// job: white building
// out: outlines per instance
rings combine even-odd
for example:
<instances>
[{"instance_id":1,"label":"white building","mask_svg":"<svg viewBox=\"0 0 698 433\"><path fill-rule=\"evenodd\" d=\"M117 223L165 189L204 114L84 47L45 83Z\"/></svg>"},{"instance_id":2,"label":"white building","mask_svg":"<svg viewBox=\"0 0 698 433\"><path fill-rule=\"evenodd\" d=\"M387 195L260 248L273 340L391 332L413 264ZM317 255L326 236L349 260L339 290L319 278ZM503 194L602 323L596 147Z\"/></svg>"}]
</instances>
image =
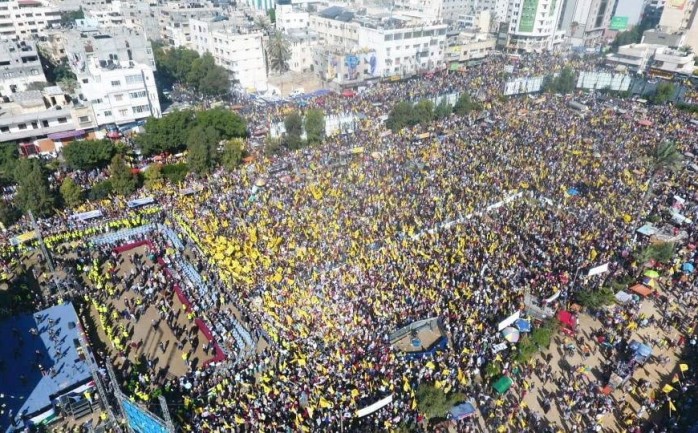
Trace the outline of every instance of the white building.
<instances>
[{"instance_id":1,"label":"white building","mask_svg":"<svg viewBox=\"0 0 698 433\"><path fill-rule=\"evenodd\" d=\"M662 13L659 24L659 29L669 33L685 33L686 37L685 44L696 52L698 52L698 0L672 0L667 1Z\"/></svg>"},{"instance_id":2,"label":"white building","mask_svg":"<svg viewBox=\"0 0 698 433\"><path fill-rule=\"evenodd\" d=\"M123 28L108 28L93 32L72 30L66 37L66 53L72 71L76 74L79 87L77 98L85 104L90 104L94 114L95 125L115 124L120 125L151 117L161 117L161 111L154 76L155 64L151 46L142 33Z\"/></svg>"},{"instance_id":3,"label":"white building","mask_svg":"<svg viewBox=\"0 0 698 433\"><path fill-rule=\"evenodd\" d=\"M395 10L407 14L412 14L413 12L417 12L417 16L421 17L424 21L431 22L441 22L444 18L443 13L445 0L394 0L393 5ZM451 12L458 8L455 3L463 0L449 0L449 11Z\"/></svg>"},{"instance_id":4,"label":"white building","mask_svg":"<svg viewBox=\"0 0 698 433\"><path fill-rule=\"evenodd\" d=\"M564 9L561 14L558 29L563 30L570 39L572 45L579 46L590 46L599 43L604 33L609 27L613 13L614 6L613 1L605 0L569 0L564 5Z\"/></svg>"},{"instance_id":5,"label":"white building","mask_svg":"<svg viewBox=\"0 0 698 433\"><path fill-rule=\"evenodd\" d=\"M564 31L558 30L558 22L561 14L563 1L513 0L509 0L509 7L507 14L509 24L509 37L508 48L528 52L549 50L564 40Z\"/></svg>"},{"instance_id":6,"label":"white building","mask_svg":"<svg viewBox=\"0 0 698 433\"><path fill-rule=\"evenodd\" d=\"M657 47L656 45L644 44L629 44L631 45L620 46L617 53L607 54L606 61L608 64L617 66L619 65L627 67L631 72L643 72L648 66Z\"/></svg>"},{"instance_id":7,"label":"white building","mask_svg":"<svg viewBox=\"0 0 698 433\"><path fill-rule=\"evenodd\" d=\"M264 37L263 33L250 27L242 27L238 25L231 25L231 21L216 19L191 19L189 27L191 32L191 47L200 54L211 53L217 65L221 66L231 73L231 78L245 88L267 88L267 77L264 56Z\"/></svg>"},{"instance_id":8,"label":"white building","mask_svg":"<svg viewBox=\"0 0 698 433\"><path fill-rule=\"evenodd\" d=\"M653 61L651 67L658 70L675 74L692 75L695 68L694 54L692 53L678 50L665 47L658 47L655 51Z\"/></svg>"},{"instance_id":9,"label":"white building","mask_svg":"<svg viewBox=\"0 0 698 433\"><path fill-rule=\"evenodd\" d=\"M352 21L355 15L351 12L339 7L331 7L321 11L317 14L310 15L309 20L309 29L317 34L319 39L320 44L327 46L340 47L347 52L357 47L359 42L358 35L360 23Z\"/></svg>"},{"instance_id":10,"label":"white building","mask_svg":"<svg viewBox=\"0 0 698 433\"><path fill-rule=\"evenodd\" d=\"M260 11L266 11L272 9L274 9L276 4L276 0L243 0L243 2L253 9Z\"/></svg>"},{"instance_id":11,"label":"white building","mask_svg":"<svg viewBox=\"0 0 698 433\"><path fill-rule=\"evenodd\" d=\"M318 36L313 32L302 30L297 30L295 31L288 32L287 38L291 54L289 65L290 70L296 72L306 72L313 69L313 62L314 58L313 53L316 49L318 45Z\"/></svg>"},{"instance_id":12,"label":"white building","mask_svg":"<svg viewBox=\"0 0 698 433\"><path fill-rule=\"evenodd\" d=\"M26 39L35 36L45 36L47 29L57 25L60 21L60 12L55 8L38 0L6 0L0 2L0 39Z\"/></svg>"},{"instance_id":13,"label":"white building","mask_svg":"<svg viewBox=\"0 0 698 433\"><path fill-rule=\"evenodd\" d=\"M38 55L35 43L31 41L17 41L7 40L5 41L0 41L0 97L7 96L17 92L22 92L26 90L28 85L34 82L45 83L46 79Z\"/></svg>"},{"instance_id":14,"label":"white building","mask_svg":"<svg viewBox=\"0 0 698 433\"><path fill-rule=\"evenodd\" d=\"M220 8L206 7L196 4L167 3L167 5L160 8L158 16L160 31L160 39L166 43L173 47L180 47L193 48L191 45L191 33L189 25L191 19L207 19L222 15L222 11Z\"/></svg>"},{"instance_id":15,"label":"white building","mask_svg":"<svg viewBox=\"0 0 698 433\"><path fill-rule=\"evenodd\" d=\"M283 32L287 32L293 30L302 29L304 30L308 28L309 24L309 12L295 8L291 5L285 5L277 4L276 9L276 29Z\"/></svg>"},{"instance_id":16,"label":"white building","mask_svg":"<svg viewBox=\"0 0 698 433\"><path fill-rule=\"evenodd\" d=\"M462 32L455 34L449 35L446 52L446 61L448 64L457 63L467 63L473 61L478 61L483 59L489 55L495 50L496 38L486 33L472 33Z\"/></svg>"}]
</instances>

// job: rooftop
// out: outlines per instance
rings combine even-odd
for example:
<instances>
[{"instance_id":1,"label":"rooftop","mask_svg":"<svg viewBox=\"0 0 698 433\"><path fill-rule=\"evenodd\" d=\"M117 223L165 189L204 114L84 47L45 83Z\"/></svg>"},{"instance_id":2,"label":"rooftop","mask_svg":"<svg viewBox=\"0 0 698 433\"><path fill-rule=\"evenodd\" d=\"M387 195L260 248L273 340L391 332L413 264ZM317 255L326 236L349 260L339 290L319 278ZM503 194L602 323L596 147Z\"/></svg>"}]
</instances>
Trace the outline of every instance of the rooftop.
<instances>
[{"instance_id":1,"label":"rooftop","mask_svg":"<svg viewBox=\"0 0 698 433\"><path fill-rule=\"evenodd\" d=\"M6 341L0 349L0 392L4 397L2 403L7 405L5 409L12 412L17 420L22 416L29 416L40 413L50 407L53 398L91 380L91 375L87 365L79 352L79 326L76 313L71 303L64 303L36 313L19 316L0 322L0 333ZM0 430L8 427L9 418L4 416L0 420Z\"/></svg>"}]
</instances>

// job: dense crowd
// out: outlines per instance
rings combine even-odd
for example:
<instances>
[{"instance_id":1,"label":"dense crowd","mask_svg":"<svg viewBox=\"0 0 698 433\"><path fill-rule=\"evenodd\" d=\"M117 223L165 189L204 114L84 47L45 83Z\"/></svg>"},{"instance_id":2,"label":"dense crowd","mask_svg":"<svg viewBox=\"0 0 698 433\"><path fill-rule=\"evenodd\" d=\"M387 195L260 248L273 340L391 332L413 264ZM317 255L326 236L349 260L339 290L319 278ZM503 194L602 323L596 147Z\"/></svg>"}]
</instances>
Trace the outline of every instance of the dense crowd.
<instances>
[{"instance_id":1,"label":"dense crowd","mask_svg":"<svg viewBox=\"0 0 698 433\"><path fill-rule=\"evenodd\" d=\"M632 257L644 242L633 231L650 215L661 215L676 194L692 200L695 188L684 172L653 171L651 152L663 141L675 141L682 152L693 151L698 139L687 115L669 106L645 106L631 100L577 95L590 109L583 114L569 107L572 96L552 95L500 99L505 57L464 72L447 72L403 82L378 84L352 99L330 94L310 101L308 106L322 106L326 111L363 113L367 116L353 135L330 136L322 146L268 159L259 155L255 162L234 173L214 172L197 194L184 195L173 189L159 192L157 216L179 232L205 281L219 294L206 318L233 304L244 323L268 349L224 364L191 369L184 378L170 379L166 387L182 399L179 420L186 431L392 431L406 426L426 432L415 393L421 383L431 383L448 392L459 392L476 401L487 424L496 431L600 431L604 414L617 410L617 403L599 391L600 384L588 378L583 366L559 373L540 363L516 364L514 347L495 354L491 347L502 342L496 323L523 307L525 295L541 300L559 294L555 305L567 305L580 289L600 284L597 278L576 278L598 264L611 263L609 274L613 279L637 275L639 266ZM453 92L470 91L483 100L487 112L458 116L390 134L378 119L397 101ZM449 338L449 349L424 359L406 357L390 345L390 333L414 321L438 316ZM562 419L552 421L522 403L536 375L539 381L555 381L560 391L547 396L544 405L558 404ZM560 69L563 64L589 69L588 61L541 55L521 58L516 68L531 76ZM515 389L503 397L495 395L483 379L485 366L496 363L516 377ZM77 228L58 218L42 223L52 244L58 245L77 231L101 230L87 225ZM135 273L112 287L136 286L145 300L163 288L156 275ZM284 105L243 110L253 126L281 119ZM394 401L371 415L357 419L354 412L390 394ZM693 275L685 275L677 294L684 305L694 302ZM632 334L625 326L637 314L627 305L617 331L613 338L627 342ZM119 258L104 250L100 266L116 267ZM479 428L470 420L455 426L463 432ZM609 363L621 356L621 346L608 353ZM121 217L117 204L111 203L108 216ZM674 324L679 329L694 318L683 317ZM129 218L113 227L136 225ZM630 418L627 428L636 428L640 422ZM682 226L693 240L693 225ZM650 120L651 126L639 126L639 120Z\"/></svg>"}]
</instances>

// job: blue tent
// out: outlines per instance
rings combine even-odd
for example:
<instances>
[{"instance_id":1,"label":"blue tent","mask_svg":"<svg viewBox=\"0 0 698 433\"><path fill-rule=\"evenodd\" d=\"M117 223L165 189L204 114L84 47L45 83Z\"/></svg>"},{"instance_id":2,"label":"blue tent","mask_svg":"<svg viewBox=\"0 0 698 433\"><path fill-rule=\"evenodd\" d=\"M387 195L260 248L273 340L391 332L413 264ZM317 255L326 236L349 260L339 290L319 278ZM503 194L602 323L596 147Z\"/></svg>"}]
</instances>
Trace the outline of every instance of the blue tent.
<instances>
[{"instance_id":1,"label":"blue tent","mask_svg":"<svg viewBox=\"0 0 698 433\"><path fill-rule=\"evenodd\" d=\"M474 405L470 402L466 402L452 408L450 411L450 418L457 421L467 418L473 415L476 411Z\"/></svg>"},{"instance_id":2,"label":"blue tent","mask_svg":"<svg viewBox=\"0 0 698 433\"><path fill-rule=\"evenodd\" d=\"M514 325L520 332L527 333L531 332L532 328L530 321L523 319L517 319L514 323Z\"/></svg>"},{"instance_id":3,"label":"blue tent","mask_svg":"<svg viewBox=\"0 0 698 433\"><path fill-rule=\"evenodd\" d=\"M695 269L695 267L692 263L688 262L687 262L682 265L682 271L686 273L693 273Z\"/></svg>"},{"instance_id":4,"label":"blue tent","mask_svg":"<svg viewBox=\"0 0 698 433\"><path fill-rule=\"evenodd\" d=\"M637 362L644 363L652 354L652 348L645 344L634 340L629 343L629 347L633 352L633 356L634 360L639 361Z\"/></svg>"},{"instance_id":5,"label":"blue tent","mask_svg":"<svg viewBox=\"0 0 698 433\"><path fill-rule=\"evenodd\" d=\"M573 187L573 188L568 189L567 194L568 194L572 196L576 196L580 194L578 189Z\"/></svg>"}]
</instances>

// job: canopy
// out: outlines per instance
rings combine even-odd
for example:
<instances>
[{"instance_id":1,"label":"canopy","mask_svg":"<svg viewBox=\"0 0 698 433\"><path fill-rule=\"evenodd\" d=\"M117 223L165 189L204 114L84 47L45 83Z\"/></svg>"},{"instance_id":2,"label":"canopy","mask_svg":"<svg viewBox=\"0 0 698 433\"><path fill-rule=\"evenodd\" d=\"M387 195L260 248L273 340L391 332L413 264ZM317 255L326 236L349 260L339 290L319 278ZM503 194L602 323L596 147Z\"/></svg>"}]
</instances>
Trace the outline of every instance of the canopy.
<instances>
[{"instance_id":1,"label":"canopy","mask_svg":"<svg viewBox=\"0 0 698 433\"><path fill-rule=\"evenodd\" d=\"M630 290L635 293L644 297L646 297L653 293L653 290L642 284L637 284L631 287L630 286Z\"/></svg>"},{"instance_id":2,"label":"canopy","mask_svg":"<svg viewBox=\"0 0 698 433\"><path fill-rule=\"evenodd\" d=\"M450 411L450 418L457 421L467 418L473 415L476 411L474 405L470 402L466 402L452 408Z\"/></svg>"},{"instance_id":3,"label":"canopy","mask_svg":"<svg viewBox=\"0 0 698 433\"><path fill-rule=\"evenodd\" d=\"M512 379L506 376L502 376L501 378L496 381L493 385L493 387L499 394L503 394L507 392L513 383Z\"/></svg>"},{"instance_id":4,"label":"canopy","mask_svg":"<svg viewBox=\"0 0 698 433\"><path fill-rule=\"evenodd\" d=\"M629 344L630 349L633 350L635 356L647 358L647 357L651 356L652 352L652 348L646 344L635 341L631 341Z\"/></svg>"},{"instance_id":5,"label":"canopy","mask_svg":"<svg viewBox=\"0 0 698 433\"><path fill-rule=\"evenodd\" d=\"M513 343L519 342L520 334L519 330L513 327L508 327L504 329L503 329L501 333L503 338L507 341Z\"/></svg>"},{"instance_id":6,"label":"canopy","mask_svg":"<svg viewBox=\"0 0 698 433\"><path fill-rule=\"evenodd\" d=\"M644 276L652 278L657 278L659 277L659 273L655 270L648 270L644 272Z\"/></svg>"},{"instance_id":7,"label":"canopy","mask_svg":"<svg viewBox=\"0 0 698 433\"><path fill-rule=\"evenodd\" d=\"M564 325L573 330L576 326L576 320L573 314L568 311L564 310L560 310L557 315L558 320Z\"/></svg>"},{"instance_id":8,"label":"canopy","mask_svg":"<svg viewBox=\"0 0 698 433\"><path fill-rule=\"evenodd\" d=\"M573 187L573 188L568 189L567 194L572 195L570 196L575 196L579 195L579 191L578 189Z\"/></svg>"},{"instance_id":9,"label":"canopy","mask_svg":"<svg viewBox=\"0 0 698 433\"><path fill-rule=\"evenodd\" d=\"M523 319L519 319L514 322L515 327L521 332L526 333L531 332L532 327L530 321Z\"/></svg>"},{"instance_id":10,"label":"canopy","mask_svg":"<svg viewBox=\"0 0 698 433\"><path fill-rule=\"evenodd\" d=\"M693 273L695 269L694 265L691 263L687 262L682 265L682 271L686 273Z\"/></svg>"}]
</instances>

